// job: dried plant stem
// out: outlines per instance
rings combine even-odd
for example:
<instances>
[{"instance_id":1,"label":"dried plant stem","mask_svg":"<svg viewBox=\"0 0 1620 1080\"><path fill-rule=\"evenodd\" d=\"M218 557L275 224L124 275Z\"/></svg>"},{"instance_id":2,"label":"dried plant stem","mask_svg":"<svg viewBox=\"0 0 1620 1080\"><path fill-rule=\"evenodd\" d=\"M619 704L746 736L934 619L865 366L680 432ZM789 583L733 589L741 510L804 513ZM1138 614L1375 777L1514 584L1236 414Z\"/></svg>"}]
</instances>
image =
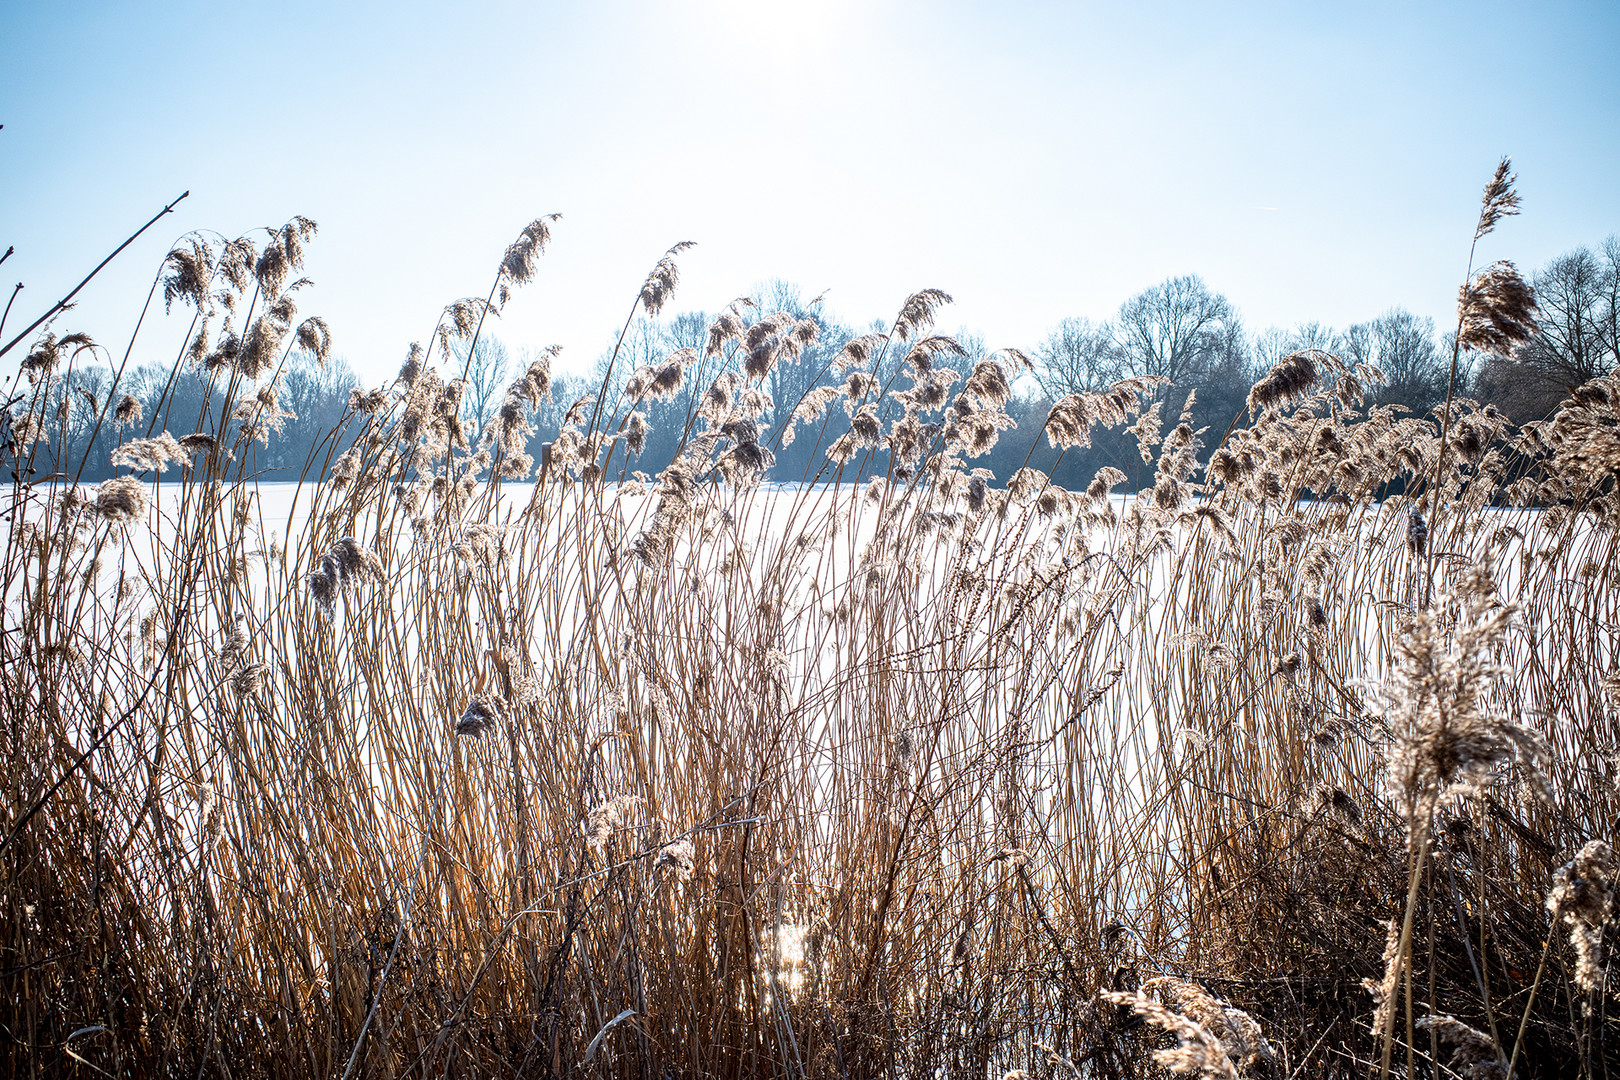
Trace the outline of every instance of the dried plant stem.
<instances>
[{"instance_id":1,"label":"dried plant stem","mask_svg":"<svg viewBox=\"0 0 1620 1080\"><path fill-rule=\"evenodd\" d=\"M1428 852L1430 827L1426 822L1424 828L1416 832L1417 850L1413 858L1408 891L1396 955L1397 973L1406 975L1406 993L1410 1024L1410 968L1409 961L1415 912ZM1393 1026L1396 1010L1393 1005L1386 1010L1383 1030L1377 1033L1382 1041L1379 1071L1380 1080L1384 1080L1388 1077L1395 1040ZM1407 1041L1410 1050L1410 1034ZM1399 986L1399 977L1394 985Z\"/></svg>"},{"instance_id":2,"label":"dried plant stem","mask_svg":"<svg viewBox=\"0 0 1620 1080\"><path fill-rule=\"evenodd\" d=\"M1545 970L1546 962L1552 943L1550 934L1544 945L1523 1014L1516 1034L1513 1048L1509 1057L1507 1075L1511 1079L1533 1011L1540 983Z\"/></svg>"},{"instance_id":3,"label":"dried plant stem","mask_svg":"<svg viewBox=\"0 0 1620 1080\"><path fill-rule=\"evenodd\" d=\"M4 325L9 317L9 313L17 296L24 287L23 283L19 282L14 287L13 292L9 298L3 313L0 313L0 335L3 335ZM9 254L12 249L7 249Z\"/></svg>"},{"instance_id":4,"label":"dried plant stem","mask_svg":"<svg viewBox=\"0 0 1620 1080\"><path fill-rule=\"evenodd\" d=\"M1445 862L1448 890L1456 920L1459 939L1462 943L1478 988L1483 1007L1485 1011L1493 1043L1500 1058L1501 1045L1494 1016L1494 1011L1485 973L1481 967L1481 961L1487 957L1483 935L1485 924L1485 914L1481 903L1481 935L1480 952L1477 956L1473 947L1460 896L1458 895L1454 872L1449 860ZM1480 887L1483 895L1484 881L1481 877ZM1435 996L1431 986L1431 999ZM1431 920L1431 935L1434 927ZM1433 878L1431 874L1431 890Z\"/></svg>"},{"instance_id":5,"label":"dried plant stem","mask_svg":"<svg viewBox=\"0 0 1620 1080\"><path fill-rule=\"evenodd\" d=\"M115 249L66 295L14 338L0 348L0 355L7 353L21 341L55 315L67 308L75 296L107 265L162 217L172 212L179 202L189 196L189 190L168 204L151 219Z\"/></svg>"}]
</instances>

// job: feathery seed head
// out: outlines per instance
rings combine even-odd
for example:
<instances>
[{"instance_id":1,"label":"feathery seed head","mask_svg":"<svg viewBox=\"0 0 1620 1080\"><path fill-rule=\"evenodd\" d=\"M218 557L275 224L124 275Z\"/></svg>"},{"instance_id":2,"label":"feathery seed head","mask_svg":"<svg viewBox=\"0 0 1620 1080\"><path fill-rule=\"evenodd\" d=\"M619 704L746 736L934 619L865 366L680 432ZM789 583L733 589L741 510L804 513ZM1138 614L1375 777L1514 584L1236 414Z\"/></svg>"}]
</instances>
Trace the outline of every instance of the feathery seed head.
<instances>
[{"instance_id":1,"label":"feathery seed head","mask_svg":"<svg viewBox=\"0 0 1620 1080\"><path fill-rule=\"evenodd\" d=\"M420 343L412 342L409 348L407 358L401 368L396 380L405 384L407 388L411 387L424 369L424 356Z\"/></svg>"},{"instance_id":2,"label":"feathery seed head","mask_svg":"<svg viewBox=\"0 0 1620 1080\"><path fill-rule=\"evenodd\" d=\"M668 870L680 881L691 880L695 866L695 846L691 838L683 838L677 841L665 845L660 849L653 868L655 873Z\"/></svg>"},{"instance_id":3,"label":"feathery seed head","mask_svg":"<svg viewBox=\"0 0 1620 1080\"><path fill-rule=\"evenodd\" d=\"M599 850L603 848L619 828L626 824L628 817L637 809L645 805L644 800L637 796L621 795L593 806L587 815L585 826L586 839L590 846Z\"/></svg>"},{"instance_id":4,"label":"feathery seed head","mask_svg":"<svg viewBox=\"0 0 1620 1080\"><path fill-rule=\"evenodd\" d=\"M1508 1080L1505 1062L1500 1060L1491 1037L1450 1015L1429 1015L1418 1020L1414 1026L1419 1029L1431 1032L1438 1037L1441 1043L1451 1049L1450 1061L1451 1071L1465 1080Z\"/></svg>"},{"instance_id":5,"label":"feathery seed head","mask_svg":"<svg viewBox=\"0 0 1620 1080\"><path fill-rule=\"evenodd\" d=\"M1126 434L1136 438L1141 459L1145 463L1151 463L1153 459L1153 449L1159 442L1162 422L1161 415L1162 402L1154 402L1152 406L1141 414L1137 422L1126 429Z\"/></svg>"},{"instance_id":6,"label":"feathery seed head","mask_svg":"<svg viewBox=\"0 0 1620 1080\"><path fill-rule=\"evenodd\" d=\"M232 691L241 696L249 696L264 682L268 675L269 669L265 663L253 662L241 666L229 677Z\"/></svg>"},{"instance_id":7,"label":"feathery seed head","mask_svg":"<svg viewBox=\"0 0 1620 1080\"><path fill-rule=\"evenodd\" d=\"M151 470L160 473L171 465L188 465L192 457L174 436L166 431L153 439L132 439L112 452L112 468L133 468L137 470Z\"/></svg>"},{"instance_id":8,"label":"feathery seed head","mask_svg":"<svg viewBox=\"0 0 1620 1080\"><path fill-rule=\"evenodd\" d=\"M953 301L949 295L938 289L925 289L907 298L895 320L893 334L903 341L910 340L927 331L932 324L937 310Z\"/></svg>"},{"instance_id":9,"label":"feathery seed head","mask_svg":"<svg viewBox=\"0 0 1620 1080\"><path fill-rule=\"evenodd\" d=\"M370 549L362 548L353 537L344 537L332 545L323 555L316 569L306 575L305 584L320 611L329 621L335 614L335 600L339 592L351 590L368 581L381 582L385 576L383 561Z\"/></svg>"},{"instance_id":10,"label":"feathery seed head","mask_svg":"<svg viewBox=\"0 0 1620 1080\"><path fill-rule=\"evenodd\" d=\"M1551 753L1543 737L1491 705L1491 690L1505 673L1498 659L1499 644L1509 627L1513 609L1496 602L1488 582L1473 582L1448 600L1456 619L1435 610L1418 610L1399 644L1399 666L1392 686L1373 690L1383 698L1393 737L1388 777L1392 793L1410 825L1414 845L1442 796L1450 791L1475 795L1491 781L1500 765L1516 759L1539 791L1546 783L1542 768Z\"/></svg>"},{"instance_id":11,"label":"feathery seed head","mask_svg":"<svg viewBox=\"0 0 1620 1080\"><path fill-rule=\"evenodd\" d=\"M861 406L851 419L851 432L854 436L858 446L869 447L877 445L882 436L882 429L874 404L869 403Z\"/></svg>"},{"instance_id":12,"label":"feathery seed head","mask_svg":"<svg viewBox=\"0 0 1620 1080\"><path fill-rule=\"evenodd\" d=\"M875 376L863 371L857 370L850 372L844 384L844 394L847 400L845 405L846 411L853 413L858 403L878 389L878 382Z\"/></svg>"},{"instance_id":13,"label":"feathery seed head","mask_svg":"<svg viewBox=\"0 0 1620 1080\"><path fill-rule=\"evenodd\" d=\"M1603 947L1604 931L1614 917L1616 902L1617 867L1611 846L1603 840L1594 840L1587 843L1570 862L1558 869L1553 876L1553 886L1546 899L1546 906L1555 923L1567 925L1576 955L1576 983L1584 991L1591 993L1606 982L1606 966Z\"/></svg>"},{"instance_id":14,"label":"feathery seed head","mask_svg":"<svg viewBox=\"0 0 1620 1080\"><path fill-rule=\"evenodd\" d=\"M99 485L94 506L96 513L105 520L116 523L130 522L145 516L148 503L146 486L132 477L125 476L108 480Z\"/></svg>"},{"instance_id":15,"label":"feathery seed head","mask_svg":"<svg viewBox=\"0 0 1620 1080\"><path fill-rule=\"evenodd\" d=\"M1420 510L1415 503L1407 507L1408 520L1406 534L1407 547L1413 555L1420 558L1425 556L1429 532L1427 524Z\"/></svg>"},{"instance_id":16,"label":"feathery seed head","mask_svg":"<svg viewBox=\"0 0 1620 1080\"><path fill-rule=\"evenodd\" d=\"M1519 214L1520 196L1512 189L1517 177L1511 170L1511 160L1504 155L1484 189L1475 237L1476 241L1492 231L1501 218Z\"/></svg>"},{"instance_id":17,"label":"feathery seed head","mask_svg":"<svg viewBox=\"0 0 1620 1080\"><path fill-rule=\"evenodd\" d=\"M244 292L253 279L253 269L258 259L257 249L249 237L241 237L227 244L223 250L216 270L225 280L231 291L237 294ZM224 295L218 298L224 301Z\"/></svg>"},{"instance_id":18,"label":"feathery seed head","mask_svg":"<svg viewBox=\"0 0 1620 1080\"><path fill-rule=\"evenodd\" d=\"M1534 336L1538 304L1533 290L1510 261L1497 261L1475 276L1461 288L1459 295L1459 346L1492 355L1508 358L1518 346Z\"/></svg>"},{"instance_id":19,"label":"feathery seed head","mask_svg":"<svg viewBox=\"0 0 1620 1080\"><path fill-rule=\"evenodd\" d=\"M945 336L935 335L918 340L906 353L903 362L919 374L926 374L934 368L933 358L937 355L966 356L966 351L955 339Z\"/></svg>"},{"instance_id":20,"label":"feathery seed head","mask_svg":"<svg viewBox=\"0 0 1620 1080\"><path fill-rule=\"evenodd\" d=\"M1174 1036L1178 1042L1175 1047L1153 1051L1154 1061L1171 1072L1179 1074L1193 1074L1206 1080L1238 1080L1238 1074L1220 1039L1199 1023L1177 1013L1141 991L1127 992L1109 990L1098 993L1101 1000L1123 1008L1128 1008L1149 1023Z\"/></svg>"},{"instance_id":21,"label":"feathery seed head","mask_svg":"<svg viewBox=\"0 0 1620 1080\"><path fill-rule=\"evenodd\" d=\"M626 445L631 452L640 455L644 450L649 429L645 414L641 412L632 412L626 421L625 434Z\"/></svg>"},{"instance_id":22,"label":"feathery seed head","mask_svg":"<svg viewBox=\"0 0 1620 1080\"><path fill-rule=\"evenodd\" d=\"M715 318L709 328L705 356L710 357L718 356L727 344L737 341L742 338L746 330L743 320L735 311L728 309Z\"/></svg>"},{"instance_id":23,"label":"feathery seed head","mask_svg":"<svg viewBox=\"0 0 1620 1080\"><path fill-rule=\"evenodd\" d=\"M880 346L884 340L881 335L867 334L853 339L843 347L833 361L832 370L838 372L866 366L871 360L874 349Z\"/></svg>"},{"instance_id":24,"label":"feathery seed head","mask_svg":"<svg viewBox=\"0 0 1620 1080\"><path fill-rule=\"evenodd\" d=\"M1011 389L1006 369L998 360L986 359L975 365L964 386L964 394L971 395L982 409L994 410L1002 408L1011 397Z\"/></svg>"},{"instance_id":25,"label":"feathery seed head","mask_svg":"<svg viewBox=\"0 0 1620 1080\"><path fill-rule=\"evenodd\" d=\"M660 312L678 284L679 273L675 257L695 245L692 241L675 244L657 263L646 279L640 294L640 301L647 314L655 316Z\"/></svg>"},{"instance_id":26,"label":"feathery seed head","mask_svg":"<svg viewBox=\"0 0 1620 1080\"><path fill-rule=\"evenodd\" d=\"M1362 818L1361 808L1355 801L1342 787L1323 785L1316 790L1319 807L1337 814L1350 824L1358 824ZM1337 741L1336 737L1330 737L1328 741L1330 745L1336 745Z\"/></svg>"},{"instance_id":27,"label":"feathery seed head","mask_svg":"<svg viewBox=\"0 0 1620 1080\"><path fill-rule=\"evenodd\" d=\"M1320 350L1308 349L1292 353L1278 360L1263 378L1252 387L1248 399L1248 412L1253 416L1270 409L1278 409L1301 399L1319 384L1319 362L1328 356Z\"/></svg>"},{"instance_id":28,"label":"feathery seed head","mask_svg":"<svg viewBox=\"0 0 1620 1080\"><path fill-rule=\"evenodd\" d=\"M685 364L697 361L696 350L689 348L683 348L669 356L662 365L655 370L649 382L649 393L655 400L673 400L683 385Z\"/></svg>"},{"instance_id":29,"label":"feathery seed head","mask_svg":"<svg viewBox=\"0 0 1620 1080\"><path fill-rule=\"evenodd\" d=\"M331 348L331 336L327 324L319 316L313 316L304 320L298 327L295 334L295 340L298 347L313 357L323 367L330 356Z\"/></svg>"},{"instance_id":30,"label":"feathery seed head","mask_svg":"<svg viewBox=\"0 0 1620 1080\"><path fill-rule=\"evenodd\" d=\"M40 377L54 371L62 359L61 345L53 331L46 331L38 338L30 351L20 363L20 369L28 378L31 384L37 384Z\"/></svg>"},{"instance_id":31,"label":"feathery seed head","mask_svg":"<svg viewBox=\"0 0 1620 1080\"><path fill-rule=\"evenodd\" d=\"M114 421L121 426L132 426L139 423L143 414L143 407L141 401L130 394L126 393L121 395L114 409Z\"/></svg>"},{"instance_id":32,"label":"feathery seed head","mask_svg":"<svg viewBox=\"0 0 1620 1080\"><path fill-rule=\"evenodd\" d=\"M469 701L455 727L456 735L461 736L479 738L498 723L500 716L499 705L494 699L482 696L474 696Z\"/></svg>"},{"instance_id":33,"label":"feathery seed head","mask_svg":"<svg viewBox=\"0 0 1620 1080\"><path fill-rule=\"evenodd\" d=\"M37 412L30 412L20 416L7 414L9 419L11 440L20 452L38 442L48 440L47 427Z\"/></svg>"},{"instance_id":34,"label":"feathery seed head","mask_svg":"<svg viewBox=\"0 0 1620 1080\"><path fill-rule=\"evenodd\" d=\"M212 249L205 239L193 234L184 238L169 252L164 261L163 293L166 313L170 312L174 299L183 299L191 303L201 313L211 309L208 290L211 277L213 256Z\"/></svg>"},{"instance_id":35,"label":"feathery seed head","mask_svg":"<svg viewBox=\"0 0 1620 1080\"><path fill-rule=\"evenodd\" d=\"M255 318L229 358L233 366L247 379L256 379L276 363L287 329L286 324L269 311Z\"/></svg>"},{"instance_id":36,"label":"feathery seed head","mask_svg":"<svg viewBox=\"0 0 1620 1080\"><path fill-rule=\"evenodd\" d=\"M982 476L974 475L967 483L967 505L970 512L976 513L982 510L985 504L988 490L986 479Z\"/></svg>"},{"instance_id":37,"label":"feathery seed head","mask_svg":"<svg viewBox=\"0 0 1620 1080\"><path fill-rule=\"evenodd\" d=\"M517 239L506 249L501 264L501 273L515 285L526 285L532 280L539 257L544 251L551 238L550 223L561 219L561 214L552 214L535 219L524 228Z\"/></svg>"},{"instance_id":38,"label":"feathery seed head","mask_svg":"<svg viewBox=\"0 0 1620 1080\"><path fill-rule=\"evenodd\" d=\"M265 245L253 268L253 273L265 295L271 298L278 297L293 267L289 259L287 250L275 239Z\"/></svg>"}]
</instances>

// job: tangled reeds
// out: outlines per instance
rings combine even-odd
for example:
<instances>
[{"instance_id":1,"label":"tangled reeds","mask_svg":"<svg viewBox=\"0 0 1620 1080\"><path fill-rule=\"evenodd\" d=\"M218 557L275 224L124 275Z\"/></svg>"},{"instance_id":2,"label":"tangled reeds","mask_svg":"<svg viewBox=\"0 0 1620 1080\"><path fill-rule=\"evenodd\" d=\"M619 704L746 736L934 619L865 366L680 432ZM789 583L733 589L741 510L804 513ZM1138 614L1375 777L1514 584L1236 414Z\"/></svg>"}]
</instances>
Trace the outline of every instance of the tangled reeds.
<instances>
[{"instance_id":1,"label":"tangled reeds","mask_svg":"<svg viewBox=\"0 0 1620 1080\"><path fill-rule=\"evenodd\" d=\"M196 314L180 362L206 373L210 392L195 416L153 409L153 432L115 387L96 403L125 434L117 475L93 492L28 472L54 452L42 389L15 405L4 449L15 468L0 575L4 767L0 772L0 1073L180 1076L1147 1076L1375 1075L1599 1075L1620 1056L1606 1041L1614 913L1612 830L1620 812L1616 456L1620 377L1597 379L1548 421L1517 432L1460 397L1433 419L1360 406L1374 374L1317 352L1286 357L1249 395L1252 417L1206 449L1185 416L1161 439L1157 378L1139 378L1057 401L1043 431L1062 449L1133 421L1152 485L1126 498L1117 468L1070 492L1029 468L1000 488L971 463L1000 434L1019 353L978 362L954 397L937 361L961 348L929 331L946 295L930 289L906 300L890 332L858 338L839 354L828 391L772 402L766 379L799 360L814 324L733 303L693 348L576 400L536 461L525 452L533 411L551 390L545 359L519 375L480 445L460 426L461 380L432 366L531 276L553 219L537 221L505 252L488 300L454 304L390 386L361 391L301 483L279 493L255 482L255 454L275 436L277 370L294 348L328 349L324 322L296 330L287 296L314 224L299 220L255 239L180 245L165 264L164 298ZM698 387L674 463L644 484L621 475L648 437L644 398ZM823 448L822 482L776 491L760 475L796 428ZM1524 305L1488 281L1464 296L1504 329ZM676 288L678 246L650 274L635 303L652 312ZM28 370L41 388L74 356L54 337ZM1515 210L1506 172L1486 192L1492 220Z\"/></svg>"}]
</instances>

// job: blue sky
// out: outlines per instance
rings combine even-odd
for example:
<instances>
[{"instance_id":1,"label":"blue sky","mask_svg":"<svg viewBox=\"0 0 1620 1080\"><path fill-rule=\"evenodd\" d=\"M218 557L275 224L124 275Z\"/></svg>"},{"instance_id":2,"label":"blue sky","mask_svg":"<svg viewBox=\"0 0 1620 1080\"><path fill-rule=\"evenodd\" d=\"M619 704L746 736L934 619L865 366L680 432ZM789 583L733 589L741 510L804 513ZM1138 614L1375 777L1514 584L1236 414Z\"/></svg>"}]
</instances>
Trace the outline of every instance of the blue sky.
<instances>
[{"instance_id":1,"label":"blue sky","mask_svg":"<svg viewBox=\"0 0 1620 1080\"><path fill-rule=\"evenodd\" d=\"M188 188L192 195L97 280L61 324L122 348L163 251L191 227L237 234L302 213L319 222L302 309L328 318L338 350L371 382L390 374L449 299L486 292L502 249L533 216L563 212L538 279L515 297L495 332L513 346L564 345L564 367L586 367L621 321L647 270L671 243L693 239L674 307L714 310L773 276L793 280L851 323L889 316L909 291L940 286L958 299L941 321L982 332L988 345L1031 347L1063 316L1107 317L1125 297L1172 274L1195 272L1232 299L1252 330L1317 318L1342 327L1398 304L1448 323L1481 187L1501 153L1513 154L1525 209L1487 241L1482 258L1513 258L1525 267L1620 230L1620 4L986 3L835 0L601 0L591 4L0 3L0 247L16 245L0 283L26 282L7 331L20 329L165 202ZM161 322L143 334L140 356L170 355L179 327Z\"/></svg>"}]
</instances>

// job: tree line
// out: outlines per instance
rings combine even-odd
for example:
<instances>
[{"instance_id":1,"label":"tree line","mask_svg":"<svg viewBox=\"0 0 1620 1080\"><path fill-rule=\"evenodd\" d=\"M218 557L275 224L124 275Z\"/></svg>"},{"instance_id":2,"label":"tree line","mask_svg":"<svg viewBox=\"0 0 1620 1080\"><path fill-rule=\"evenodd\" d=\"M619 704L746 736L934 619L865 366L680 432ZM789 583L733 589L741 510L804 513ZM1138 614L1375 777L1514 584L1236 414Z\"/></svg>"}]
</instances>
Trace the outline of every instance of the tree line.
<instances>
[{"instance_id":1,"label":"tree line","mask_svg":"<svg viewBox=\"0 0 1620 1080\"><path fill-rule=\"evenodd\" d=\"M1213 440L1244 419L1246 390L1282 356L1317 348L1382 371L1384 383L1370 389L1370 404L1427 413L1446 400L1454 349L1452 334L1438 332L1433 320L1398 307L1341 329L1314 322L1250 333L1234 304L1195 275L1173 277L1129 297L1110 320L1063 319L1032 351L1005 411L1018 423L973 463L1003 480L1024 465L1051 472L1056 483L1082 487L1101 466L1112 465L1134 480L1147 474L1134 435L1101 431L1087 452L1060 455L1041 435L1051 404L1069 392L1094 390L1135 374L1166 377L1158 413L1168 422L1184 413ZM1576 387L1620 364L1620 237L1611 237L1594 249L1582 247L1554 258L1531 275L1539 306L1535 337L1506 359L1459 355L1457 394L1495 406L1517 425L1546 416ZM675 394L630 404L642 414L646 432L626 471L655 475L670 462L695 422L700 397L726 369L723 359L704 357L712 315L689 311L662 318L640 318L583 374L558 376L536 416L529 451L538 460L575 402L604 390L607 405L622 397L635 371L662 365L671 354L690 349L690 369ZM111 453L127 436L182 427L203 413L208 375L199 367L144 366L114 389L111 369L91 363L49 377L38 464L87 462L82 480L95 481L112 474ZM793 424L793 410L811 391L843 382L832 359L858 335L885 332L882 321L856 328L830 316L792 285L778 280L763 288L752 317L778 312L814 320L818 331L795 364L773 365L762 388L773 403L762 416L761 442L775 451L767 479L782 483L806 482L821 476L827 445L850 429L851 417L836 405L806 429ZM316 475L346 447L332 442L358 380L345 362L294 350L274 382L280 433L266 444L255 444L253 471L263 479L296 479L307 469ZM474 441L500 408L505 386L540 356L486 335L455 353L448 377L463 376L462 419ZM982 338L966 330L955 335L961 349L938 352L934 365L954 371L962 381L987 352ZM901 354L894 350L873 371L880 386L901 376ZM116 392L126 406L96 426L107 393ZM884 472L888 466L881 452L867 462L866 471Z\"/></svg>"}]
</instances>

